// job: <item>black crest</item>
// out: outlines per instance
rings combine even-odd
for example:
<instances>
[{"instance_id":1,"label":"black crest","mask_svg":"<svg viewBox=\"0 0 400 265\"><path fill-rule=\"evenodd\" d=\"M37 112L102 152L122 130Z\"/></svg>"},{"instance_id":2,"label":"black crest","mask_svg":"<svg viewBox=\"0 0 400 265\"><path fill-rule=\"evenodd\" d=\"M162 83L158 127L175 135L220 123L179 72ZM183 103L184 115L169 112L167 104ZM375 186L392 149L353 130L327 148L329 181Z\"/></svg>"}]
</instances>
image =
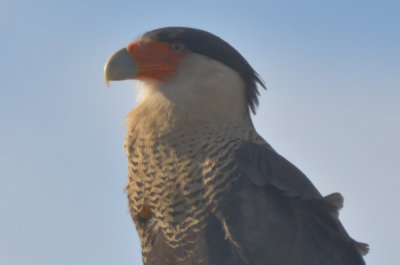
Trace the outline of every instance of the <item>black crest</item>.
<instances>
[{"instance_id":1,"label":"black crest","mask_svg":"<svg viewBox=\"0 0 400 265\"><path fill-rule=\"evenodd\" d=\"M257 88L257 83L261 85L265 90L265 84L256 72L239 52L229 44L220 38L208 32L198 29L183 27L167 27L158 29L145 33L143 37L158 41L169 42L179 41L185 44L186 46L191 52L203 55L218 61L235 70L242 78L246 86L246 93L248 105L252 112L255 113L256 108L258 105L258 98L259 92Z\"/></svg>"}]
</instances>

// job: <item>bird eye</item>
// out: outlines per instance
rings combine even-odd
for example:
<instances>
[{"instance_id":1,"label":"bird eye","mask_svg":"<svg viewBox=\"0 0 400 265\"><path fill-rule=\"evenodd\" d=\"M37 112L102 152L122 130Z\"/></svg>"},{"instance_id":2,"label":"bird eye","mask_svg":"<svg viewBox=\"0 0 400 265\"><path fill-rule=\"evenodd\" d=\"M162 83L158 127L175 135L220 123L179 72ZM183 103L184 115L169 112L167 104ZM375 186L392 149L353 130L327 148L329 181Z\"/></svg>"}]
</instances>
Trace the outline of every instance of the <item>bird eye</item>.
<instances>
[{"instance_id":1,"label":"bird eye","mask_svg":"<svg viewBox=\"0 0 400 265\"><path fill-rule=\"evenodd\" d=\"M185 45L183 43L179 42L172 42L170 45L171 50L176 53L181 53L185 51L186 49Z\"/></svg>"}]
</instances>

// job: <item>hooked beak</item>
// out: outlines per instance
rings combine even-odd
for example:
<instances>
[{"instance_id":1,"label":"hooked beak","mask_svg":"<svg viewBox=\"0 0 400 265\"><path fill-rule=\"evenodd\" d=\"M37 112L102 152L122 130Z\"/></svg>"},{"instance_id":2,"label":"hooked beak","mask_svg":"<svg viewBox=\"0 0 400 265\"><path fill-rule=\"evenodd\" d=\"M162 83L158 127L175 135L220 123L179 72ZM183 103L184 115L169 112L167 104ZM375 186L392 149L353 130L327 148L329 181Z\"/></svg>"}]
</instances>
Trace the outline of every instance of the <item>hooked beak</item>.
<instances>
[{"instance_id":1,"label":"hooked beak","mask_svg":"<svg viewBox=\"0 0 400 265\"><path fill-rule=\"evenodd\" d=\"M105 81L108 87L109 85L109 81L113 81L130 79L134 79L139 73L139 69L135 63L132 59L131 56L126 48L123 48L113 54L107 61L105 65L104 72Z\"/></svg>"},{"instance_id":2,"label":"hooked beak","mask_svg":"<svg viewBox=\"0 0 400 265\"><path fill-rule=\"evenodd\" d=\"M188 54L187 50L172 51L170 44L164 42L139 39L113 54L108 60L105 66L104 72L106 84L109 85L109 81L132 79L144 80L148 78L164 82L169 80L176 72L180 59Z\"/></svg>"}]
</instances>

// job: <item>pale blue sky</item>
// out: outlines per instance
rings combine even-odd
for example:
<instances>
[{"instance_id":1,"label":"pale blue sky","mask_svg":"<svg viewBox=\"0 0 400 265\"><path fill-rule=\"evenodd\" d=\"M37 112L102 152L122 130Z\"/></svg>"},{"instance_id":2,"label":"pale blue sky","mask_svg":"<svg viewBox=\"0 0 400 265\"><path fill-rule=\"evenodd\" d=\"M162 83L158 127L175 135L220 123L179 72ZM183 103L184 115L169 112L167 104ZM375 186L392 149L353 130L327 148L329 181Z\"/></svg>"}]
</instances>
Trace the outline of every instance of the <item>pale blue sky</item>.
<instances>
[{"instance_id":1,"label":"pale blue sky","mask_svg":"<svg viewBox=\"0 0 400 265\"><path fill-rule=\"evenodd\" d=\"M254 120L259 133L278 151L303 170L324 195L338 190L346 198L341 218L352 237L371 244L371 252L366 258L368 264L396 265L400 233L399 181L400 171L400 5L398 1L216 1L51 1L47 0L25 1L3 0L0 6L0 75L1 79L0 114L0 265L18 265L141 264L137 235L128 213L127 202L123 190L126 182L127 164L122 147L125 133L124 116L134 107L136 93L134 82L113 83L108 89L103 81L103 67L107 57L146 31L159 27L175 25L196 27L210 31L228 41L244 55L266 82L269 91L261 91L260 108Z\"/></svg>"}]
</instances>

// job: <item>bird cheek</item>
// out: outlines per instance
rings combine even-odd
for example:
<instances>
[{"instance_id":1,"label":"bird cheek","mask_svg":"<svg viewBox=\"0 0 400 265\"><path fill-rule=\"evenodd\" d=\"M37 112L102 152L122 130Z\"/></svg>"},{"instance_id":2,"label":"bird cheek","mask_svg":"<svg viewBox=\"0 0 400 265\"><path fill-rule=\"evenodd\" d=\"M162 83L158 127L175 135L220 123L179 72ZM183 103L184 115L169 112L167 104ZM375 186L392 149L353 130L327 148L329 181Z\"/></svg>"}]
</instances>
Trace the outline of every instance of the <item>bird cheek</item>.
<instances>
[{"instance_id":1,"label":"bird cheek","mask_svg":"<svg viewBox=\"0 0 400 265\"><path fill-rule=\"evenodd\" d=\"M176 71L173 69L169 69L163 68L165 69L149 70L148 68L142 67L139 66L139 72L136 77L135 79L141 80L145 80L149 78L152 79L165 82L169 80L170 78L174 76Z\"/></svg>"},{"instance_id":2,"label":"bird cheek","mask_svg":"<svg viewBox=\"0 0 400 265\"><path fill-rule=\"evenodd\" d=\"M138 67L139 71L135 79L145 79L150 78L155 79L161 81L166 81L175 75L180 59L186 55L182 54L176 54L172 52L168 43L162 42L143 40L139 40L128 45L127 49L132 59Z\"/></svg>"}]
</instances>

